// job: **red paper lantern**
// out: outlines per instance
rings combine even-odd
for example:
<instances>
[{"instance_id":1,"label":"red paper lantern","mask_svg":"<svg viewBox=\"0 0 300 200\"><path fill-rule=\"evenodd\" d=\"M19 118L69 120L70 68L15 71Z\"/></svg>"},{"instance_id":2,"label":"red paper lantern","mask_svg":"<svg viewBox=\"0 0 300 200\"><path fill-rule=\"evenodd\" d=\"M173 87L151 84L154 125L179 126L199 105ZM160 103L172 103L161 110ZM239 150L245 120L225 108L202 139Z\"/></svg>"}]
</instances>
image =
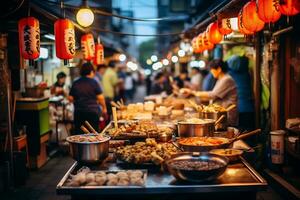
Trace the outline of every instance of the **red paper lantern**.
<instances>
[{"instance_id":1,"label":"red paper lantern","mask_svg":"<svg viewBox=\"0 0 300 200\"><path fill-rule=\"evenodd\" d=\"M97 45L96 43L95 50L95 58L94 56L93 62L95 65L99 65L104 64L104 49L102 44L98 43Z\"/></svg>"},{"instance_id":2,"label":"red paper lantern","mask_svg":"<svg viewBox=\"0 0 300 200\"><path fill-rule=\"evenodd\" d=\"M243 17L243 9L241 9L238 15L238 28L239 32L246 35L250 35L254 33L248 30L244 27L243 20L242 21Z\"/></svg>"},{"instance_id":3,"label":"red paper lantern","mask_svg":"<svg viewBox=\"0 0 300 200\"><path fill-rule=\"evenodd\" d=\"M228 17L227 19L223 19L218 21L218 24L219 32L224 35L228 35L228 34L232 33L231 24L230 25L230 20Z\"/></svg>"},{"instance_id":4,"label":"red paper lantern","mask_svg":"<svg viewBox=\"0 0 300 200\"><path fill-rule=\"evenodd\" d=\"M40 53L40 31L39 22L36 18L32 17L28 17L21 19L18 23L19 39L19 43L20 55L25 59L27 59L31 61L38 58Z\"/></svg>"},{"instance_id":5,"label":"red paper lantern","mask_svg":"<svg viewBox=\"0 0 300 200\"><path fill-rule=\"evenodd\" d=\"M202 41L204 48L204 50L210 50L214 48L214 44L212 43L208 40L208 35L207 37L208 33L206 31L202 33Z\"/></svg>"},{"instance_id":6,"label":"red paper lantern","mask_svg":"<svg viewBox=\"0 0 300 200\"><path fill-rule=\"evenodd\" d=\"M194 37L191 42L191 43L193 50L194 53L198 53L198 46L197 41L197 37Z\"/></svg>"},{"instance_id":7,"label":"red paper lantern","mask_svg":"<svg viewBox=\"0 0 300 200\"><path fill-rule=\"evenodd\" d=\"M207 27L207 36L209 41L214 44L217 44L221 42L223 38L223 35L219 32L218 23L216 22L212 23Z\"/></svg>"},{"instance_id":8,"label":"red paper lantern","mask_svg":"<svg viewBox=\"0 0 300 200\"><path fill-rule=\"evenodd\" d=\"M245 5L242 9L243 11L242 16L243 14L242 20L244 27L248 30L252 32L257 32L263 29L265 24L264 21L261 20L258 15L256 7L256 3L255 1L251 1L246 4Z\"/></svg>"},{"instance_id":9,"label":"red paper lantern","mask_svg":"<svg viewBox=\"0 0 300 200\"><path fill-rule=\"evenodd\" d=\"M281 0L280 3L280 12L284 15L290 16L298 14L300 11L300 1L298 0Z\"/></svg>"},{"instance_id":10,"label":"red paper lantern","mask_svg":"<svg viewBox=\"0 0 300 200\"><path fill-rule=\"evenodd\" d=\"M204 51L203 36L203 34L199 34L196 38L198 48L198 52L201 53Z\"/></svg>"},{"instance_id":11,"label":"red paper lantern","mask_svg":"<svg viewBox=\"0 0 300 200\"><path fill-rule=\"evenodd\" d=\"M54 27L55 38L56 56L61 59L63 59L65 64L66 64L68 59L70 59L74 58L75 54L75 33L74 26L71 20L65 19L60 19L55 22Z\"/></svg>"},{"instance_id":12,"label":"red paper lantern","mask_svg":"<svg viewBox=\"0 0 300 200\"><path fill-rule=\"evenodd\" d=\"M84 59L87 60L92 60L95 56L95 44L93 35L89 33L90 34L86 34L81 37L81 45Z\"/></svg>"},{"instance_id":13,"label":"red paper lantern","mask_svg":"<svg viewBox=\"0 0 300 200\"><path fill-rule=\"evenodd\" d=\"M277 21L281 16L281 14L279 8L279 1L281 0L257 0L257 12L260 19L266 23L270 23L271 22L273 23Z\"/></svg>"}]
</instances>

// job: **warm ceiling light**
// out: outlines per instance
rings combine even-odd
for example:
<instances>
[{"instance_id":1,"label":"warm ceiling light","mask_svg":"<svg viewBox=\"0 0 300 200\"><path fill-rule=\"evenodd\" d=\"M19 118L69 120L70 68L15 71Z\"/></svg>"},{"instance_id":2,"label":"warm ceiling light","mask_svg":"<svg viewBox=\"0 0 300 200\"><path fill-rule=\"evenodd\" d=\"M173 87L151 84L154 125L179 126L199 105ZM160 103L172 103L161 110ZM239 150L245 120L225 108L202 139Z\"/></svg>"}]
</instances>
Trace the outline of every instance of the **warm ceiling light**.
<instances>
[{"instance_id":1,"label":"warm ceiling light","mask_svg":"<svg viewBox=\"0 0 300 200\"><path fill-rule=\"evenodd\" d=\"M89 26L93 23L94 19L94 14L91 9L89 9L87 5L87 1L85 0L83 1L83 5L84 7L79 10L76 15L76 19L79 24L80 25L84 27L88 27Z\"/></svg>"}]
</instances>

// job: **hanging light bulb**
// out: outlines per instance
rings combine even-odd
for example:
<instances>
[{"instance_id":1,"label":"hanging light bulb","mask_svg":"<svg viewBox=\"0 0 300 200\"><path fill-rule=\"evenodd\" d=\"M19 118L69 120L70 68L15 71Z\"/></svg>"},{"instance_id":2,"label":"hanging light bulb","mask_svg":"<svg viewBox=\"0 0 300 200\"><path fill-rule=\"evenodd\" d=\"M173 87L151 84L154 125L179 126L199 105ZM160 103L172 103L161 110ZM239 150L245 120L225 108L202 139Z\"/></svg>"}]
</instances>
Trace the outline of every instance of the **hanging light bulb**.
<instances>
[{"instance_id":1,"label":"hanging light bulb","mask_svg":"<svg viewBox=\"0 0 300 200\"><path fill-rule=\"evenodd\" d=\"M83 8L82 8L78 11L76 15L76 19L79 24L80 25L84 27L88 27L89 26L93 23L94 19L94 14L91 9L89 9L87 2L87 0L83 0Z\"/></svg>"}]
</instances>

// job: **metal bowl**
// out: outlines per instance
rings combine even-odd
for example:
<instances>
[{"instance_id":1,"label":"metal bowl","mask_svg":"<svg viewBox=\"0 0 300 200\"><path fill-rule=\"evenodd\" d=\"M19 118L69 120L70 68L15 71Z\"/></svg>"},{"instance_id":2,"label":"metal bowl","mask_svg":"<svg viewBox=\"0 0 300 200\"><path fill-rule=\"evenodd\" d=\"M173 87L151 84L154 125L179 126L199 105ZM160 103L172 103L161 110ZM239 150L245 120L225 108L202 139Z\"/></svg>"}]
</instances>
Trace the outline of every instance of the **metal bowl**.
<instances>
[{"instance_id":1,"label":"metal bowl","mask_svg":"<svg viewBox=\"0 0 300 200\"><path fill-rule=\"evenodd\" d=\"M94 163L98 163L106 159L109 153L109 141L111 138L107 136L104 137L106 138L102 141L96 142L75 142L70 140L68 136L66 139L70 145L70 153L73 158L74 159L82 163L86 163L90 164ZM85 136L94 136L97 134L85 134Z\"/></svg>"},{"instance_id":2,"label":"metal bowl","mask_svg":"<svg viewBox=\"0 0 300 200\"><path fill-rule=\"evenodd\" d=\"M213 136L215 128L215 120L211 119L204 119L205 122L203 123L192 123L183 121L179 121L178 124L178 133L179 137L198 137L209 136Z\"/></svg>"},{"instance_id":3,"label":"metal bowl","mask_svg":"<svg viewBox=\"0 0 300 200\"><path fill-rule=\"evenodd\" d=\"M185 181L196 182L200 182L211 181L216 179L224 173L227 167L229 161L227 157L212 154L208 153L201 153L196 152L192 153L183 153L177 154L173 157L165 162L166 165L168 170L176 179ZM203 170L193 170L177 169L173 167L172 167L171 163L175 161L208 161L215 162L222 165L222 167L217 168L213 169Z\"/></svg>"}]
</instances>

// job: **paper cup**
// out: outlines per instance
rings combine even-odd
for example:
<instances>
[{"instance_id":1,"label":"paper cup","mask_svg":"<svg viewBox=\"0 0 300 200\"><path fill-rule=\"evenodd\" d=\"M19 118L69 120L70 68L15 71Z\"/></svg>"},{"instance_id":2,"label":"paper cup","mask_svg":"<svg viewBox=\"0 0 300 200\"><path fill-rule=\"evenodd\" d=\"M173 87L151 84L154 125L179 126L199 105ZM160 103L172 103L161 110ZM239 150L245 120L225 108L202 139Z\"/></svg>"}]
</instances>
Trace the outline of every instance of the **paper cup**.
<instances>
[{"instance_id":1,"label":"paper cup","mask_svg":"<svg viewBox=\"0 0 300 200\"><path fill-rule=\"evenodd\" d=\"M284 162L284 139L285 131L283 130L278 130L270 132L271 138L271 159L273 164L283 164Z\"/></svg>"}]
</instances>

